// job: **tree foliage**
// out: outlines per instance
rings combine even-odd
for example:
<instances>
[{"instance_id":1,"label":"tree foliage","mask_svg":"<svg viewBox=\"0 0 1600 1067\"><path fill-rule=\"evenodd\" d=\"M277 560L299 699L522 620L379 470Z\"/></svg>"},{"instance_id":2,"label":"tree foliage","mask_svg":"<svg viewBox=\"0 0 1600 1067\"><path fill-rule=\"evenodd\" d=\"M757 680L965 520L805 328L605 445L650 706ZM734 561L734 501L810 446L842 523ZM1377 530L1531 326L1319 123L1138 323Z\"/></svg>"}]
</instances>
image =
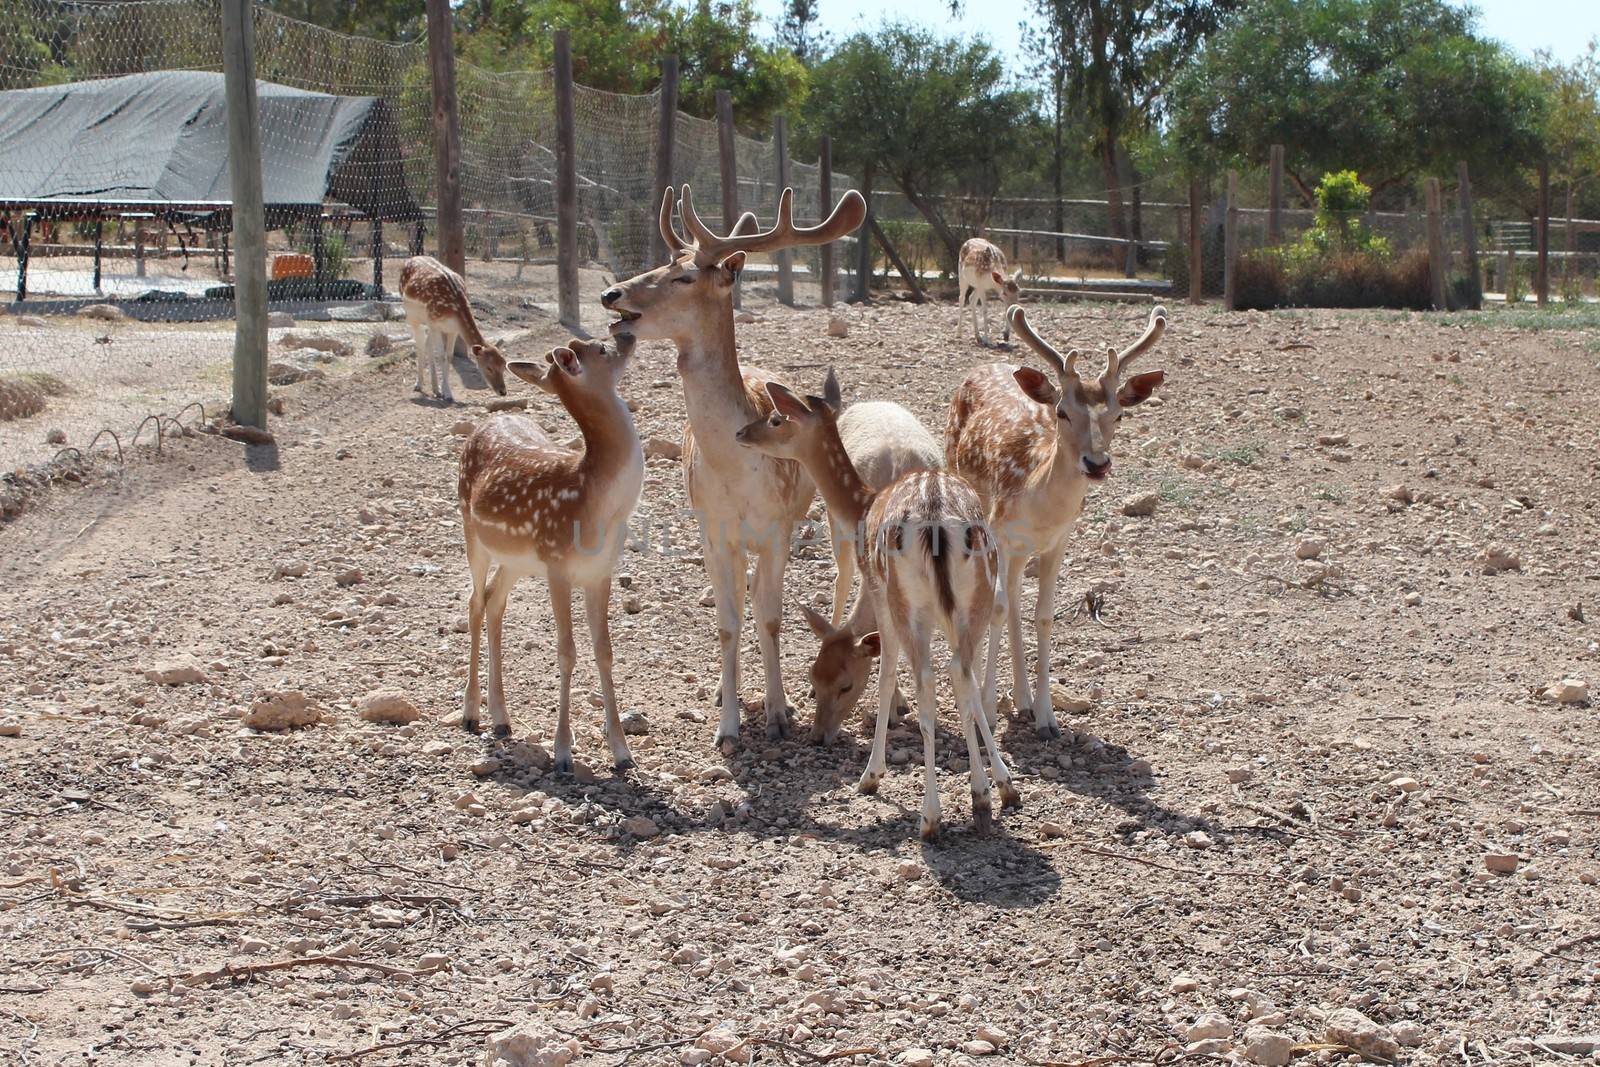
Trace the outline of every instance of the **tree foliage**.
<instances>
[{"instance_id":1,"label":"tree foliage","mask_svg":"<svg viewBox=\"0 0 1600 1067\"><path fill-rule=\"evenodd\" d=\"M1032 94L1009 86L1001 60L986 42L946 38L903 24L887 24L878 30L848 37L817 69L807 118L812 130L833 134L835 158L861 167L866 181L879 174L893 181L929 222L953 263L960 248L956 234L930 195L947 191L992 196L999 182L1004 149L1016 137L1032 107Z\"/></svg>"},{"instance_id":2,"label":"tree foliage","mask_svg":"<svg viewBox=\"0 0 1600 1067\"><path fill-rule=\"evenodd\" d=\"M1591 39L1587 51L1570 64L1557 63L1547 53L1538 56L1538 75L1548 101L1542 135L1549 162L1552 183L1565 190L1568 210L1577 208L1586 193L1590 206L1600 201L1600 39Z\"/></svg>"},{"instance_id":3,"label":"tree foliage","mask_svg":"<svg viewBox=\"0 0 1600 1067\"><path fill-rule=\"evenodd\" d=\"M1456 160L1465 159L1474 173L1488 175L1505 168L1507 160L1533 159L1544 117L1544 96L1532 71L1496 44L1476 36L1473 11L1435 0L1256 0L1206 44L1197 60L1174 84L1172 132L1193 162L1264 163L1273 143L1285 145L1285 168L1308 201L1320 174L1353 167L1376 192L1426 173L1454 173Z\"/></svg>"}]
</instances>

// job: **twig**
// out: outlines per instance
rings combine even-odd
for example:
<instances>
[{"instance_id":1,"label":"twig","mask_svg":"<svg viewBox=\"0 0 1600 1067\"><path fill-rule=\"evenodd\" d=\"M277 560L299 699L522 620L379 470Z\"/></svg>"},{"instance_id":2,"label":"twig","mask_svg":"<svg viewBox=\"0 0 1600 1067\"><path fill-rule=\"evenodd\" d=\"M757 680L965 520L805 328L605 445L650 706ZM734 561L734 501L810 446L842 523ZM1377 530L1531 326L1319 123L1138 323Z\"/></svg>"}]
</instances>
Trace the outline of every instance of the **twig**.
<instances>
[{"instance_id":1,"label":"twig","mask_svg":"<svg viewBox=\"0 0 1600 1067\"><path fill-rule=\"evenodd\" d=\"M1280 352L1296 350L1311 349L1316 348L1312 344L1304 342L1292 342L1277 348Z\"/></svg>"},{"instance_id":2,"label":"twig","mask_svg":"<svg viewBox=\"0 0 1600 1067\"><path fill-rule=\"evenodd\" d=\"M306 966L352 967L376 971L387 976L414 977L448 969L448 964L426 970L411 970L367 960L321 955L254 964L224 963L222 967L211 971L195 972L180 979L185 986L201 985L222 979L250 978L262 973Z\"/></svg>"},{"instance_id":3,"label":"twig","mask_svg":"<svg viewBox=\"0 0 1600 1067\"><path fill-rule=\"evenodd\" d=\"M861 1055L874 1055L879 1053L879 1049L875 1046L860 1047L837 1050L827 1053L815 1053L801 1047L773 1038L752 1037L744 1040L743 1044L774 1047L806 1058L813 1062L824 1063L839 1059Z\"/></svg>"},{"instance_id":4,"label":"twig","mask_svg":"<svg viewBox=\"0 0 1600 1067\"><path fill-rule=\"evenodd\" d=\"M457 1023L430 1037L422 1037L382 1043L349 1053L329 1056L330 1061L353 1061L381 1051L421 1045L436 1046L446 1044L451 1038L468 1037L480 1037L512 1025L512 1021L503 1019L476 1019ZM468 1027L489 1027L484 1030L469 1030Z\"/></svg>"}]
</instances>

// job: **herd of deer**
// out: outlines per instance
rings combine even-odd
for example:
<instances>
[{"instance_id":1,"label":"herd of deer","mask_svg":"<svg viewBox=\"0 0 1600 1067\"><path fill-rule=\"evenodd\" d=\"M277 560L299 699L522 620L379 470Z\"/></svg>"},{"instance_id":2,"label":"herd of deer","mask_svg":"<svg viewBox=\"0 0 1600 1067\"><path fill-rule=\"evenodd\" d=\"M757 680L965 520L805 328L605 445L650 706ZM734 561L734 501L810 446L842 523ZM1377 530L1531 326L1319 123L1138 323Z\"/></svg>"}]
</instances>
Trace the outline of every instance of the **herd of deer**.
<instances>
[{"instance_id":1,"label":"herd of deer","mask_svg":"<svg viewBox=\"0 0 1600 1067\"><path fill-rule=\"evenodd\" d=\"M400 291L418 344L418 390L429 362L449 396L448 353L462 335L490 385L503 394L505 370L559 398L582 432L582 448L565 448L525 416L499 415L470 435L460 459L458 491L471 579L471 651L463 722L478 729L480 637L488 623L488 709L496 737L510 733L503 686L502 621L511 587L525 575L542 575L551 587L560 686L554 758L557 770L572 770L571 681L576 657L571 614L572 590L582 589L600 682L607 738L618 770L633 766L616 706L608 614L611 579L643 481L642 446L618 386L640 339L675 344L687 409L683 459L689 500L699 519L722 651L718 745L735 744L740 728L739 652L750 556L755 556L754 614L764 674L766 735L775 740L792 730L778 649L790 536L820 490L827 507L838 570L831 619L802 607L822 645L810 671L817 707L811 738L830 742L865 689L876 658L879 702L871 752L858 788L874 793L886 771L886 741L903 653L914 679L926 777L920 832L931 837L940 823L935 757L936 681L931 638L942 631L969 759L974 819L980 830L992 821L991 776L1004 808L1021 802L996 740L998 635L1002 616L1009 634L1015 708L1028 710L1041 737L1059 737L1048 680L1055 586L1068 536L1081 511L1089 482L1106 478L1116 422L1163 382L1160 370L1123 377L1165 330L1164 310L1156 308L1141 338L1120 352L1112 348L1098 380L1079 377L1077 350L1063 356L1031 328L1021 307L1010 305L1004 321L1054 372L993 363L969 373L951 401L943 448L907 409L885 401L844 405L831 369L821 394L804 396L769 375L740 365L735 342L733 292L748 254L831 242L861 227L866 205L852 190L817 227L794 226L791 190L782 193L775 226L763 232L748 212L727 235L717 235L699 219L687 184L676 199L664 196L658 221L671 261L604 291L613 345L574 340L537 362L508 362L477 330L460 278L426 257L410 261ZM975 296L974 330L991 297L1015 300L1018 285L997 248L972 240L961 254L962 305ZM1037 558L1035 678L1030 682L1021 634L1021 584L1027 562ZM843 610L857 568L864 586L847 618Z\"/></svg>"}]
</instances>

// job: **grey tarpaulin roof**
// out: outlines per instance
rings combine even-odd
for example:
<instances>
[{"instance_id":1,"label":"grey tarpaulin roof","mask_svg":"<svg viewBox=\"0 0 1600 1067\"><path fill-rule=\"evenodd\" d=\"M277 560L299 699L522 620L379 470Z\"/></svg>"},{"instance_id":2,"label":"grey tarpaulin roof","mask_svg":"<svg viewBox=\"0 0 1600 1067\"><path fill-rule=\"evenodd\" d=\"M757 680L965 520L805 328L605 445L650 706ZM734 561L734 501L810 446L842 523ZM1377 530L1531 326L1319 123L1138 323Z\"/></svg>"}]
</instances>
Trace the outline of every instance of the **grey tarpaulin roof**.
<instances>
[{"instance_id":1,"label":"grey tarpaulin roof","mask_svg":"<svg viewBox=\"0 0 1600 1067\"><path fill-rule=\"evenodd\" d=\"M210 72L167 71L0 92L0 201L99 200L110 202L150 201L192 204L231 201L223 74ZM418 218L418 206L406 186L395 112L380 98L333 96L258 81L265 200L269 208L321 204L327 196L377 218L396 219Z\"/></svg>"}]
</instances>

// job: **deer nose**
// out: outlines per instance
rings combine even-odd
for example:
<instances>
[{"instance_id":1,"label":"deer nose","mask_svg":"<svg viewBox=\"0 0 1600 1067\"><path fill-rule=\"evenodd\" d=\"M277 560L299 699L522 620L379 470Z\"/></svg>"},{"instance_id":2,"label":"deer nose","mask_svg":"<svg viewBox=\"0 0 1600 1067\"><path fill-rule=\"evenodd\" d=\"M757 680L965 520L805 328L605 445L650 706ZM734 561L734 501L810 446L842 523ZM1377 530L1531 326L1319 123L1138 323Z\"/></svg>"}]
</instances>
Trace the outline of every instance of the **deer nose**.
<instances>
[{"instance_id":1,"label":"deer nose","mask_svg":"<svg viewBox=\"0 0 1600 1067\"><path fill-rule=\"evenodd\" d=\"M1097 461L1085 456L1082 461L1085 472L1088 477L1095 480L1100 480L1106 477L1111 467L1111 460Z\"/></svg>"},{"instance_id":2,"label":"deer nose","mask_svg":"<svg viewBox=\"0 0 1600 1067\"><path fill-rule=\"evenodd\" d=\"M601 294L600 299L603 306L609 309L618 301L623 297L623 290L619 287L613 287L606 290Z\"/></svg>"}]
</instances>

